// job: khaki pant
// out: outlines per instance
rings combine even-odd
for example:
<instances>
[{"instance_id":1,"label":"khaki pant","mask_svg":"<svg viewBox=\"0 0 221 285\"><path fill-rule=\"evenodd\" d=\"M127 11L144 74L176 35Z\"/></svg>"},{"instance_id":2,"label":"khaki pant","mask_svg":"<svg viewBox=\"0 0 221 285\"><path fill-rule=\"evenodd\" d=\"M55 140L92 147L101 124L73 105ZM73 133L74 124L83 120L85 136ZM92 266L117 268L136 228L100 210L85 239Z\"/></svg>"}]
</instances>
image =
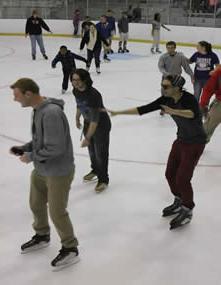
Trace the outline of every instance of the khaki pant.
<instances>
[{"instance_id":1,"label":"khaki pant","mask_svg":"<svg viewBox=\"0 0 221 285\"><path fill-rule=\"evenodd\" d=\"M221 122L221 101L219 101L215 99L212 103L211 107L209 111L208 116L205 122L204 123L204 127L207 137L207 142L209 142L216 128Z\"/></svg>"},{"instance_id":2,"label":"khaki pant","mask_svg":"<svg viewBox=\"0 0 221 285\"><path fill-rule=\"evenodd\" d=\"M78 246L78 242L75 236L70 218L68 213L66 209L67 207L70 187L74 176L74 169L70 174L66 176L51 176L47 177L39 175L35 170L33 170L31 176L30 203L30 207L32 211L34 218L33 228L37 234L41 235L50 234L50 229L48 221L48 209L49 211L50 217L55 226L57 232L60 237L62 245L67 248L74 247Z\"/></svg>"}]
</instances>

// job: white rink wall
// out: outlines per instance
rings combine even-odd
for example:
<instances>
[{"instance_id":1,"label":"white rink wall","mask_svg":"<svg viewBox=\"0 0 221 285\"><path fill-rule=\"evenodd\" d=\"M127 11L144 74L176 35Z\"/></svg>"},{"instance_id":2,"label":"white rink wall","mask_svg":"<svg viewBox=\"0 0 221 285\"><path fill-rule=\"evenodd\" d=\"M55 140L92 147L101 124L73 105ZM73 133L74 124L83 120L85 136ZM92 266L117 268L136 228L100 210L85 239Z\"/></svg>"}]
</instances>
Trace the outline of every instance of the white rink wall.
<instances>
[{"instance_id":1,"label":"white rink wall","mask_svg":"<svg viewBox=\"0 0 221 285\"><path fill-rule=\"evenodd\" d=\"M210 42L214 45L217 45L221 47L220 29L218 28L193 27L189 26L167 26L171 29L171 33L161 28L161 40L164 41L173 40L177 42L190 44L194 44L201 40L205 40ZM26 19L0 19L0 34L8 34L6 35L24 33L25 27ZM131 23L129 29L130 39L147 41L152 40L151 33L151 24L141 24ZM72 35L73 31L73 26L71 20L45 20L53 32L54 35Z\"/></svg>"}]
</instances>

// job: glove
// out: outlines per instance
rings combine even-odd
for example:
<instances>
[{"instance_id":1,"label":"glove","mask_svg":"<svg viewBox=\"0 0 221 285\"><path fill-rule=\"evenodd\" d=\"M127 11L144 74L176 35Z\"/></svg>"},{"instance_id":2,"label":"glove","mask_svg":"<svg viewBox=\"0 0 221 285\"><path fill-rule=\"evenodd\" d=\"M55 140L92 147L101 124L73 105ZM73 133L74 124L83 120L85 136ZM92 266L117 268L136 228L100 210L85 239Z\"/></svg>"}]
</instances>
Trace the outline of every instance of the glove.
<instances>
[{"instance_id":1,"label":"glove","mask_svg":"<svg viewBox=\"0 0 221 285\"><path fill-rule=\"evenodd\" d=\"M24 154L24 151L20 148L15 146L10 149L12 153L18 156L20 156Z\"/></svg>"}]
</instances>

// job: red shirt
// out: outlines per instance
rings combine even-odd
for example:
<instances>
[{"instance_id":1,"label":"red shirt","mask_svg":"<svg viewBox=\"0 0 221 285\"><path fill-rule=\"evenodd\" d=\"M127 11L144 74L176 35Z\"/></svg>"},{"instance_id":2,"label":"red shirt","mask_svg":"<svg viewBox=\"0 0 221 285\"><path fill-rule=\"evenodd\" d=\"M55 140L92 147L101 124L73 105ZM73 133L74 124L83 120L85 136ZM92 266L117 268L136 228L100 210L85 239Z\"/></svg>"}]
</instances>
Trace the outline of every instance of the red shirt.
<instances>
[{"instance_id":1,"label":"red shirt","mask_svg":"<svg viewBox=\"0 0 221 285\"><path fill-rule=\"evenodd\" d=\"M204 107L208 105L211 97L215 94L217 100L221 101L221 70L220 68L215 71L207 82L203 89L203 91L202 95L200 99L200 106L204 108Z\"/></svg>"}]
</instances>

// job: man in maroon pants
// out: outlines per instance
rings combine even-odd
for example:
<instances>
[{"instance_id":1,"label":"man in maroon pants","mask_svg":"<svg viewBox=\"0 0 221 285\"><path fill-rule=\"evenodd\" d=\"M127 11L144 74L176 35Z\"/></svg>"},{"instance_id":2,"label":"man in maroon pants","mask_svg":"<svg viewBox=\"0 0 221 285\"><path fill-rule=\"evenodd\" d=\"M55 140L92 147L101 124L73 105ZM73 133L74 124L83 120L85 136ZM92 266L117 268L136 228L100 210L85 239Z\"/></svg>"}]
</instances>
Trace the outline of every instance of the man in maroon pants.
<instances>
[{"instance_id":1,"label":"man in maroon pants","mask_svg":"<svg viewBox=\"0 0 221 285\"><path fill-rule=\"evenodd\" d=\"M185 79L178 75L173 76L169 75L162 80L162 93L163 95L151 103L143 106L121 111L110 111L111 115L127 114L131 115L136 114L141 115L161 109L166 113L171 115L178 128L177 134L177 138L174 142L168 159L166 171L166 177L174 198L174 203L163 209L163 217L177 215L170 221L170 230L186 224L190 222L192 217L192 210L195 205L193 199L193 191L191 181L195 167L205 147L206 139L206 135L202 123L202 118L198 103L194 96L184 90Z\"/></svg>"}]
</instances>

